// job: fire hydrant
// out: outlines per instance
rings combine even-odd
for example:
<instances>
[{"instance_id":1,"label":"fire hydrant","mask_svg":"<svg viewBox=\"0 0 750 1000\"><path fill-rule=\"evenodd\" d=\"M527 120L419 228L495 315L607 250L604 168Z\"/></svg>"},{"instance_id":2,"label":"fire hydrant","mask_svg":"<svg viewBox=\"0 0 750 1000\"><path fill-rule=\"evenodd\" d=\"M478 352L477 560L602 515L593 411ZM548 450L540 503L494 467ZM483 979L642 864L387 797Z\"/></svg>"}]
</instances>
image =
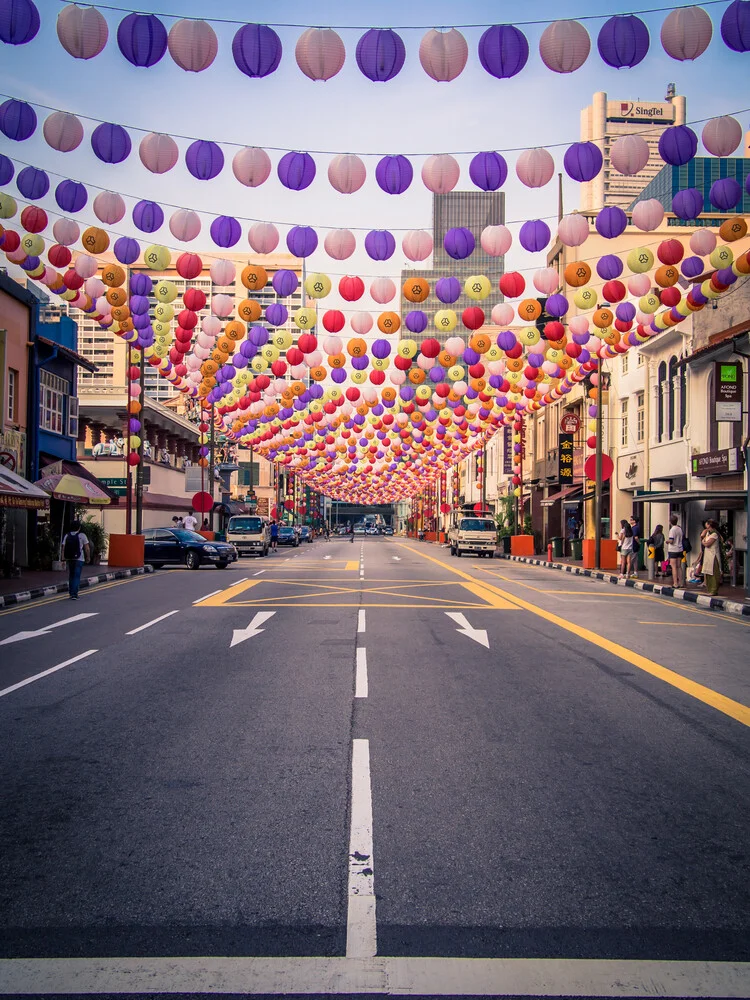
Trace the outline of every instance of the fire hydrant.
<instances>
[{"instance_id":1,"label":"fire hydrant","mask_svg":"<svg viewBox=\"0 0 750 1000\"><path fill-rule=\"evenodd\" d=\"M551 563L553 558L553 547L551 542L550 542L547 547L547 561Z\"/></svg>"}]
</instances>

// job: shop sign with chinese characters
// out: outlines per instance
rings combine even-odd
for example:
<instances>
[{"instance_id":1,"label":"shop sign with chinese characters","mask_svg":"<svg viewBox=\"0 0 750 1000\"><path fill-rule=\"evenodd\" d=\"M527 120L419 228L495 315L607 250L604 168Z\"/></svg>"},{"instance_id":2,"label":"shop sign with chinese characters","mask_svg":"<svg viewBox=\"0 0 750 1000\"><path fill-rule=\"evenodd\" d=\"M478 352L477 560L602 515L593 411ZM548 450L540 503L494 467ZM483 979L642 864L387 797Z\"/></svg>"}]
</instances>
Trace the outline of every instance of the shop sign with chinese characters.
<instances>
[{"instance_id":1,"label":"shop sign with chinese characters","mask_svg":"<svg viewBox=\"0 0 750 1000\"><path fill-rule=\"evenodd\" d=\"M558 479L561 486L573 485L574 481L574 434L559 434L558 462Z\"/></svg>"}]
</instances>

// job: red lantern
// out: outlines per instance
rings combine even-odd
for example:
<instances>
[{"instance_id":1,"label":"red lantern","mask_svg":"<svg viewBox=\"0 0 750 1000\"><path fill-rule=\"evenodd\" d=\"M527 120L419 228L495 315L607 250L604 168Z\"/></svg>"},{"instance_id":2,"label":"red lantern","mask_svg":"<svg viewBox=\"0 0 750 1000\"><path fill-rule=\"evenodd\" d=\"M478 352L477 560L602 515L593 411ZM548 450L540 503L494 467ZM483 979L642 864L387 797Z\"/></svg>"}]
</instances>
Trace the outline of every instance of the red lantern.
<instances>
[{"instance_id":1,"label":"red lantern","mask_svg":"<svg viewBox=\"0 0 750 1000\"><path fill-rule=\"evenodd\" d=\"M286 359L290 365L295 366L303 363L304 359L303 352L298 348L292 347L287 350Z\"/></svg>"},{"instance_id":2,"label":"red lantern","mask_svg":"<svg viewBox=\"0 0 750 1000\"><path fill-rule=\"evenodd\" d=\"M83 286L84 282L84 278L73 269L69 269L63 276L64 283L67 288L73 290L77 290Z\"/></svg>"},{"instance_id":3,"label":"red lantern","mask_svg":"<svg viewBox=\"0 0 750 1000\"><path fill-rule=\"evenodd\" d=\"M284 376L287 370L287 363L280 359L275 360L277 361L272 362L271 369L275 377L280 378Z\"/></svg>"},{"instance_id":4,"label":"red lantern","mask_svg":"<svg viewBox=\"0 0 750 1000\"><path fill-rule=\"evenodd\" d=\"M313 353L317 348L317 338L314 334L308 333L302 333L299 338L297 346L303 355Z\"/></svg>"},{"instance_id":5,"label":"red lantern","mask_svg":"<svg viewBox=\"0 0 750 1000\"><path fill-rule=\"evenodd\" d=\"M132 467L138 465L140 461L140 458L137 452L131 452L128 456L128 465Z\"/></svg>"},{"instance_id":6,"label":"red lantern","mask_svg":"<svg viewBox=\"0 0 750 1000\"><path fill-rule=\"evenodd\" d=\"M192 331L198 323L198 316L196 312L190 309L184 309L179 314L177 320L180 327L187 331Z\"/></svg>"},{"instance_id":7,"label":"red lantern","mask_svg":"<svg viewBox=\"0 0 750 1000\"><path fill-rule=\"evenodd\" d=\"M53 267L58 268L67 267L72 258L72 254L69 248L59 244L55 244L50 247L47 254L48 261Z\"/></svg>"},{"instance_id":8,"label":"red lantern","mask_svg":"<svg viewBox=\"0 0 750 1000\"><path fill-rule=\"evenodd\" d=\"M677 305L680 301L682 296L679 287L673 286L672 287L664 288L660 293L660 301L664 306L673 307Z\"/></svg>"},{"instance_id":9,"label":"red lantern","mask_svg":"<svg viewBox=\"0 0 750 1000\"><path fill-rule=\"evenodd\" d=\"M190 280L195 278L203 271L203 263L201 258L198 254L186 252L180 255L177 259L175 267L179 275L186 280Z\"/></svg>"},{"instance_id":10,"label":"red lantern","mask_svg":"<svg viewBox=\"0 0 750 1000\"><path fill-rule=\"evenodd\" d=\"M195 288L188 288L183 295L183 303L185 308L194 312L199 312L205 307L207 299L206 295L202 290Z\"/></svg>"},{"instance_id":11,"label":"red lantern","mask_svg":"<svg viewBox=\"0 0 750 1000\"><path fill-rule=\"evenodd\" d=\"M565 329L562 323L557 321L552 321L545 324L544 329L544 335L547 340L555 342L563 339L565 335Z\"/></svg>"},{"instance_id":12,"label":"red lantern","mask_svg":"<svg viewBox=\"0 0 750 1000\"><path fill-rule=\"evenodd\" d=\"M355 301L361 298L364 293L365 288L363 280L358 276L344 276L339 283L339 291L342 297L347 301Z\"/></svg>"},{"instance_id":13,"label":"red lantern","mask_svg":"<svg viewBox=\"0 0 750 1000\"><path fill-rule=\"evenodd\" d=\"M499 281L499 287L501 292L508 298L518 298L524 293L526 285L525 280L521 274L517 272L509 272L502 275Z\"/></svg>"},{"instance_id":14,"label":"red lantern","mask_svg":"<svg viewBox=\"0 0 750 1000\"><path fill-rule=\"evenodd\" d=\"M351 387L347 389L345 394L347 399L351 402L355 402L360 396L360 391L355 387Z\"/></svg>"},{"instance_id":15,"label":"red lantern","mask_svg":"<svg viewBox=\"0 0 750 1000\"><path fill-rule=\"evenodd\" d=\"M616 303L622 301L626 294L626 287L620 280L612 280L605 283L602 289L603 298L609 303Z\"/></svg>"},{"instance_id":16,"label":"red lantern","mask_svg":"<svg viewBox=\"0 0 750 1000\"><path fill-rule=\"evenodd\" d=\"M20 219L25 231L31 233L40 233L48 226L48 217L44 210L33 205L29 205L23 209Z\"/></svg>"},{"instance_id":17,"label":"red lantern","mask_svg":"<svg viewBox=\"0 0 750 1000\"><path fill-rule=\"evenodd\" d=\"M470 330L476 330L481 328L485 321L485 315L482 309L476 306L470 306L463 311L462 316L463 325Z\"/></svg>"},{"instance_id":18,"label":"red lantern","mask_svg":"<svg viewBox=\"0 0 750 1000\"><path fill-rule=\"evenodd\" d=\"M15 252L20 246L20 237L18 233L13 230L6 229L3 234L2 239L2 248L5 253L8 254Z\"/></svg>"},{"instance_id":19,"label":"red lantern","mask_svg":"<svg viewBox=\"0 0 750 1000\"><path fill-rule=\"evenodd\" d=\"M657 252L658 259L665 265L674 265L680 262L684 255L684 249L682 244L679 240L673 239L669 239L661 242L658 247Z\"/></svg>"},{"instance_id":20,"label":"red lantern","mask_svg":"<svg viewBox=\"0 0 750 1000\"><path fill-rule=\"evenodd\" d=\"M322 322L326 331L332 334L338 333L344 328L345 322L344 314L338 310L329 310L324 313Z\"/></svg>"},{"instance_id":21,"label":"red lantern","mask_svg":"<svg viewBox=\"0 0 750 1000\"><path fill-rule=\"evenodd\" d=\"M421 352L425 357L432 358L436 358L440 353L442 348L438 340L434 338L427 338L422 341L420 348Z\"/></svg>"}]
</instances>

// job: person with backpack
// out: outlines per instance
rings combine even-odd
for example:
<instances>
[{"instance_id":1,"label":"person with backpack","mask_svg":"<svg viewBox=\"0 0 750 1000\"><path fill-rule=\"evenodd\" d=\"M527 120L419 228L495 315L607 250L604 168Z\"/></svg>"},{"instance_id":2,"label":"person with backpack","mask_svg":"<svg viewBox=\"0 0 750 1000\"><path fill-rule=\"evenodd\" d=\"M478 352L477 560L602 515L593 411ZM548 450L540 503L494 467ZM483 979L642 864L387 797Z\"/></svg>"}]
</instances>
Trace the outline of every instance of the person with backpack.
<instances>
[{"instance_id":1,"label":"person with backpack","mask_svg":"<svg viewBox=\"0 0 750 1000\"><path fill-rule=\"evenodd\" d=\"M621 529L619 535L619 542L618 547L620 554L620 578L627 578L628 570L633 547L633 532L631 527L625 519L620 520Z\"/></svg>"},{"instance_id":2,"label":"person with backpack","mask_svg":"<svg viewBox=\"0 0 750 1000\"><path fill-rule=\"evenodd\" d=\"M67 561L69 580L69 599L78 600L79 587L84 560L89 557L89 545L87 537L81 530L80 521L76 520L71 523L69 532L64 536L62 545L63 557Z\"/></svg>"},{"instance_id":3,"label":"person with backpack","mask_svg":"<svg viewBox=\"0 0 750 1000\"><path fill-rule=\"evenodd\" d=\"M630 576L636 578L638 577L638 566L640 547L640 526L635 516L631 516L629 521L632 532L632 549L630 554L628 571Z\"/></svg>"},{"instance_id":4,"label":"person with backpack","mask_svg":"<svg viewBox=\"0 0 750 1000\"><path fill-rule=\"evenodd\" d=\"M278 535L279 529L277 521L273 520L271 524L271 539L270 546L272 551L277 551L278 541Z\"/></svg>"}]
</instances>

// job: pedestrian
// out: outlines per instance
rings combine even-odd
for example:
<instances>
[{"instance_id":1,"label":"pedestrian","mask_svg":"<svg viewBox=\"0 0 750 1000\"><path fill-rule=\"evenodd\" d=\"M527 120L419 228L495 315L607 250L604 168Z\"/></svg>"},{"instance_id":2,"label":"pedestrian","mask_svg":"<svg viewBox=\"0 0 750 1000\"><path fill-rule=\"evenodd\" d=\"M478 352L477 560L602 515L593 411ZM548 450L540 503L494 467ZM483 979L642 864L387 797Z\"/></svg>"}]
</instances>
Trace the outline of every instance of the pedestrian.
<instances>
[{"instance_id":1,"label":"pedestrian","mask_svg":"<svg viewBox=\"0 0 750 1000\"><path fill-rule=\"evenodd\" d=\"M80 581L84 560L88 558L90 549L87 537L81 530L81 523L76 520L71 523L69 532L65 535L62 543L63 557L66 561L68 566L69 586L69 599L78 600Z\"/></svg>"},{"instance_id":2,"label":"pedestrian","mask_svg":"<svg viewBox=\"0 0 750 1000\"><path fill-rule=\"evenodd\" d=\"M618 549L620 553L620 578L627 578L629 564L633 546L633 533L630 524L624 519L620 521L621 529L619 535L619 540Z\"/></svg>"},{"instance_id":3,"label":"pedestrian","mask_svg":"<svg viewBox=\"0 0 750 1000\"><path fill-rule=\"evenodd\" d=\"M184 529L184 522L182 516L173 516L172 521L173 528L178 529Z\"/></svg>"},{"instance_id":4,"label":"pedestrian","mask_svg":"<svg viewBox=\"0 0 750 1000\"><path fill-rule=\"evenodd\" d=\"M183 525L186 530L194 531L197 527L198 522L192 512L189 512L187 516L183 520Z\"/></svg>"},{"instance_id":5,"label":"pedestrian","mask_svg":"<svg viewBox=\"0 0 750 1000\"><path fill-rule=\"evenodd\" d=\"M278 524L276 520L273 520L271 524L271 550L276 552L278 543Z\"/></svg>"},{"instance_id":6,"label":"pedestrian","mask_svg":"<svg viewBox=\"0 0 750 1000\"><path fill-rule=\"evenodd\" d=\"M670 527L667 542L667 554L669 559L672 575L672 579L674 588L679 588L681 581L681 569L684 549L683 532L676 514L670 515Z\"/></svg>"},{"instance_id":7,"label":"pedestrian","mask_svg":"<svg viewBox=\"0 0 750 1000\"><path fill-rule=\"evenodd\" d=\"M328 523L326 522L324 526L324 530L325 540L328 542L330 539L330 528Z\"/></svg>"},{"instance_id":8,"label":"pedestrian","mask_svg":"<svg viewBox=\"0 0 750 1000\"><path fill-rule=\"evenodd\" d=\"M207 517L206 516L203 520L201 530L205 531L210 530L209 521Z\"/></svg>"},{"instance_id":9,"label":"pedestrian","mask_svg":"<svg viewBox=\"0 0 750 1000\"><path fill-rule=\"evenodd\" d=\"M635 516L631 516L629 521L632 532L633 541L633 545L629 561L629 571L631 577L638 578L638 567L640 548L640 526Z\"/></svg>"},{"instance_id":10,"label":"pedestrian","mask_svg":"<svg viewBox=\"0 0 750 1000\"><path fill-rule=\"evenodd\" d=\"M724 555L721 536L718 524L715 520L709 520L706 527L701 535L701 542L703 554L701 561L701 570L705 582L707 593L711 596L717 596L718 588L723 576Z\"/></svg>"},{"instance_id":11,"label":"pedestrian","mask_svg":"<svg viewBox=\"0 0 750 1000\"><path fill-rule=\"evenodd\" d=\"M648 541L648 545L653 549L653 555L656 575L661 576L661 567L665 557L664 550L665 538L663 530L663 525L658 524Z\"/></svg>"}]
</instances>

